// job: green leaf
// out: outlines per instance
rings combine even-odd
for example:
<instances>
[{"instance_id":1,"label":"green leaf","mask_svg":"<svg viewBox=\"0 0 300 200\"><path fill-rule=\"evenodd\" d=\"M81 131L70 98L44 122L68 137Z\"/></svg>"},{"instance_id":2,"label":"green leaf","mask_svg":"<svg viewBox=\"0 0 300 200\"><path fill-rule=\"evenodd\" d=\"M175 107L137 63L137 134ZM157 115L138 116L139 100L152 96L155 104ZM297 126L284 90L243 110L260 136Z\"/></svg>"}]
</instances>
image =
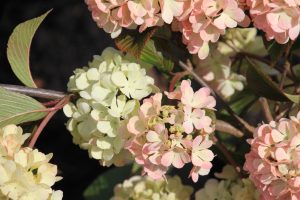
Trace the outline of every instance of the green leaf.
<instances>
[{"instance_id":1,"label":"green leaf","mask_svg":"<svg viewBox=\"0 0 300 200\"><path fill-rule=\"evenodd\" d=\"M137 33L133 31L129 30L124 30L120 35L120 36L115 39L116 46L122 51L130 54L137 58L139 58L143 49L148 41L149 41L151 37L152 37L156 30L156 28L150 28L141 33Z\"/></svg>"},{"instance_id":2,"label":"green leaf","mask_svg":"<svg viewBox=\"0 0 300 200\"><path fill-rule=\"evenodd\" d=\"M272 60L273 61L277 61L282 55L285 49L285 45L278 44L275 40L267 41L265 37L263 37L263 40L265 47L267 50Z\"/></svg>"},{"instance_id":3,"label":"green leaf","mask_svg":"<svg viewBox=\"0 0 300 200\"><path fill-rule=\"evenodd\" d=\"M18 25L14 30L9 39L7 46L7 54L8 60L11 66L13 71L20 81L24 84L29 87L37 87L33 80L30 70L30 63L29 59L30 55L30 48L33 37L37 29L41 23L50 11L49 11L39 17L26 21Z\"/></svg>"},{"instance_id":4,"label":"green leaf","mask_svg":"<svg viewBox=\"0 0 300 200\"><path fill-rule=\"evenodd\" d=\"M246 89L241 92L238 93L234 96L232 98L229 103L229 105L234 112L239 115L246 111L258 98L257 96L252 93L254 92L252 92L247 89ZM223 114L229 114L226 110L222 110Z\"/></svg>"},{"instance_id":5,"label":"green leaf","mask_svg":"<svg viewBox=\"0 0 300 200\"><path fill-rule=\"evenodd\" d=\"M115 186L119 183L123 182L123 181L131 176L131 170L132 166L131 165L127 165L123 167L113 168L109 170L102 174L94 180L90 186L84 191L84 198L87 200L100 200L98 199L109 200L113 195L113 190Z\"/></svg>"},{"instance_id":6,"label":"green leaf","mask_svg":"<svg viewBox=\"0 0 300 200\"><path fill-rule=\"evenodd\" d=\"M144 63L149 64L153 66L156 66L159 70L163 72L168 72L173 70L174 64L171 60L165 58L162 52L157 50L154 40L150 38L155 34L157 30L156 28L152 28L152 29L137 34L134 32L129 30L125 31L123 31L121 35L117 38L115 40L116 45L120 50L129 54L133 56L140 61Z\"/></svg>"},{"instance_id":7,"label":"green leaf","mask_svg":"<svg viewBox=\"0 0 300 200\"><path fill-rule=\"evenodd\" d=\"M149 40L142 52L140 57L141 61L142 61L155 66L162 72L168 72L172 71L174 67L174 63L170 60L165 58L164 57L162 53L156 49L155 44L153 40Z\"/></svg>"},{"instance_id":8,"label":"green leaf","mask_svg":"<svg viewBox=\"0 0 300 200\"><path fill-rule=\"evenodd\" d=\"M43 105L34 99L28 96L21 94L8 91L2 88L0 88L0 127L10 124L20 124L25 122L29 122L38 120L42 118L46 115L45 109L46 109Z\"/></svg>"},{"instance_id":9,"label":"green leaf","mask_svg":"<svg viewBox=\"0 0 300 200\"><path fill-rule=\"evenodd\" d=\"M272 100L281 101L291 101L295 103L299 103L300 101L300 96L298 95L294 95L288 94L280 90L278 86L270 79L270 77L261 70L255 61L248 59L249 65L246 77L247 77L247 81L249 88L253 90L254 92L260 96L262 96Z\"/></svg>"}]
</instances>

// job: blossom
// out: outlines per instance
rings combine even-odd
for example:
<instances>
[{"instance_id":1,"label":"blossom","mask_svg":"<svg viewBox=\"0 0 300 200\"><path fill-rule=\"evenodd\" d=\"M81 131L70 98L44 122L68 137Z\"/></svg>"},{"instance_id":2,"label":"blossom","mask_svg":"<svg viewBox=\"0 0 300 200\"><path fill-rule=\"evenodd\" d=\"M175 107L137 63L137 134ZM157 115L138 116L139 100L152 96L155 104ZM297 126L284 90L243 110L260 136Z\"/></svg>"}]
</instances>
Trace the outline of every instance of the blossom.
<instances>
[{"instance_id":1,"label":"blossom","mask_svg":"<svg viewBox=\"0 0 300 200\"><path fill-rule=\"evenodd\" d=\"M300 199L299 184L300 177L299 176L299 146L300 142L299 129L299 125L300 113L295 117L288 119L283 118L277 122L271 122L268 124L263 124L257 128L253 139L249 140L251 147L251 151L246 156L246 161L244 167L250 174L250 178L260 191L263 198L267 200L272 199Z\"/></svg>"},{"instance_id":2,"label":"blossom","mask_svg":"<svg viewBox=\"0 0 300 200\"><path fill-rule=\"evenodd\" d=\"M195 193L195 200L213 200L217 199L230 200L238 200L242 199L249 200L259 200L259 194L252 182L248 179L240 179L232 166L226 165L223 169L221 173L215 173L216 177L223 180L210 179L205 183L204 187L199 190Z\"/></svg>"},{"instance_id":3,"label":"blossom","mask_svg":"<svg viewBox=\"0 0 300 200\"><path fill-rule=\"evenodd\" d=\"M238 3L234 0L194 0L190 14L188 18L179 22L179 29L183 35L183 41L187 46L188 49L191 54L198 54L199 59L204 59L208 56L209 52L209 44L210 42L214 43L217 42L220 36L225 34L225 30L228 28L235 28L238 24L242 25L247 26L247 18L243 10L239 7Z\"/></svg>"},{"instance_id":4,"label":"blossom","mask_svg":"<svg viewBox=\"0 0 300 200\"><path fill-rule=\"evenodd\" d=\"M102 56L94 56L93 61L89 63L88 67L76 69L70 79L68 86L69 91L75 93L79 93L79 98L74 102L67 104L64 108L64 113L70 118L67 124L67 128L71 133L73 137L73 142L82 148L88 150L90 157L99 160L102 165L107 166L114 164L124 164L129 157L129 152L123 148L127 139L127 133L123 130L131 114L136 111L139 105L138 101L152 93L154 81L152 78L146 75L146 71L138 64L134 63L124 56L118 51L112 48L108 48L103 51Z\"/></svg>"},{"instance_id":5,"label":"blossom","mask_svg":"<svg viewBox=\"0 0 300 200\"><path fill-rule=\"evenodd\" d=\"M52 158L52 154L46 155L36 149L26 148L22 146L29 134L22 134L22 128L12 124L13 125L8 125L0 129L0 148L7 151L0 151L0 197L7 198L14 200L24 199L39 200L61 200L63 195L61 191L54 191L51 187L62 178L57 176L57 166L49 163L50 159Z\"/></svg>"},{"instance_id":6,"label":"blossom","mask_svg":"<svg viewBox=\"0 0 300 200\"><path fill-rule=\"evenodd\" d=\"M299 9L300 1L280 0L271 0L262 2L257 0L247 0L247 4L249 8L250 14L255 27L262 30L266 33L266 37L268 40L275 39L279 43L283 44L288 42L290 39L294 40L298 37L300 29L300 13L299 15L300 7Z\"/></svg>"},{"instance_id":7,"label":"blossom","mask_svg":"<svg viewBox=\"0 0 300 200\"><path fill-rule=\"evenodd\" d=\"M86 5L87 3L89 9L92 13L92 17L99 27L103 28L107 33L110 33L112 38L118 37L123 28L134 29L139 25L139 31L142 32L147 28L155 26L161 26L165 23L171 24L174 18L182 19L187 16L188 10L190 10L191 0L117 0L86 0Z\"/></svg>"},{"instance_id":8,"label":"blossom","mask_svg":"<svg viewBox=\"0 0 300 200\"><path fill-rule=\"evenodd\" d=\"M214 122L207 113L213 111L215 104L215 99L210 95L210 91L206 88L202 88L195 92L192 89L189 81L182 81L180 88L173 92L165 94L168 98L177 102L177 105L162 105L162 94L158 93L144 100L137 113L129 119L127 126L128 131L130 135L125 147L128 149L135 159L136 163L143 166L143 173L145 173L154 179L160 179L164 177L170 166L177 168L182 168L187 164L192 162L194 166L192 171L198 170L196 174L202 175L207 174L212 166L211 162L214 156L211 150L207 149L212 145L209 135L214 131ZM193 178L195 182L198 180Z\"/></svg>"},{"instance_id":9,"label":"blossom","mask_svg":"<svg viewBox=\"0 0 300 200\"><path fill-rule=\"evenodd\" d=\"M119 184L115 186L114 191L114 195L110 200L125 200L129 199L136 200L144 199L175 200L189 200L193 191L192 187L183 185L179 177L177 176L171 177L167 177L167 182L163 180L157 181L148 177L134 176L129 179L125 180L124 182Z\"/></svg>"}]
</instances>

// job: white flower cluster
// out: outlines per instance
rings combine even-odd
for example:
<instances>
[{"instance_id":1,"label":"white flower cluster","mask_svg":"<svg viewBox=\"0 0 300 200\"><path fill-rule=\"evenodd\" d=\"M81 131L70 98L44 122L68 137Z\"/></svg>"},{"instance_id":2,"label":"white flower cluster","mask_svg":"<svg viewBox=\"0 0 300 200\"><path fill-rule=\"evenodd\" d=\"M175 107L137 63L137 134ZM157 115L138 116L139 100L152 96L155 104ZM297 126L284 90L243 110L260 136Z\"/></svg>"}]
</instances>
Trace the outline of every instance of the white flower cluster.
<instances>
[{"instance_id":1,"label":"white flower cluster","mask_svg":"<svg viewBox=\"0 0 300 200\"><path fill-rule=\"evenodd\" d=\"M67 104L64 108L65 115L70 118L67 124L67 128L73 136L73 142L77 144L82 148L88 150L91 157L99 160L103 166L108 166L112 164L119 165L123 165L129 155L128 151L123 149L126 138L126 134L120 133L127 128L121 128L132 112L136 110L139 106L139 100L149 95L153 89L154 80L150 77L146 75L146 71L138 64L133 62L128 58L124 57L120 52L112 48L108 48L103 51L102 56L94 56L93 61L89 63L88 67L84 67L80 69L76 69L68 84L68 88L70 92L78 93L79 97L75 104L71 103Z\"/></svg>"},{"instance_id":2,"label":"white flower cluster","mask_svg":"<svg viewBox=\"0 0 300 200\"><path fill-rule=\"evenodd\" d=\"M151 178L144 176L145 177L138 176L134 176L127 180L126 180L121 184L116 185L114 191L114 195L110 200L144 200L148 199L155 200L189 200L193 191L193 187L183 185L179 177L178 176L172 177L167 177L167 181L163 180L152 180Z\"/></svg>"},{"instance_id":3,"label":"white flower cluster","mask_svg":"<svg viewBox=\"0 0 300 200\"><path fill-rule=\"evenodd\" d=\"M29 137L29 134L22 134L23 132L22 128L15 125L8 125L0 129L0 199L21 200L61 200L63 195L61 191L54 191L50 188L58 181L62 178L56 176L57 172L57 166L49 163L52 156L51 154L46 155L35 149L21 147L26 139Z\"/></svg>"},{"instance_id":4,"label":"white flower cluster","mask_svg":"<svg viewBox=\"0 0 300 200\"><path fill-rule=\"evenodd\" d=\"M232 166L226 165L223 169L222 173L215 173L215 177L222 179L220 182L216 179L210 179L206 182L204 187L196 192L195 196L195 200L259 200L259 194L254 185L249 179L240 179Z\"/></svg>"}]
</instances>

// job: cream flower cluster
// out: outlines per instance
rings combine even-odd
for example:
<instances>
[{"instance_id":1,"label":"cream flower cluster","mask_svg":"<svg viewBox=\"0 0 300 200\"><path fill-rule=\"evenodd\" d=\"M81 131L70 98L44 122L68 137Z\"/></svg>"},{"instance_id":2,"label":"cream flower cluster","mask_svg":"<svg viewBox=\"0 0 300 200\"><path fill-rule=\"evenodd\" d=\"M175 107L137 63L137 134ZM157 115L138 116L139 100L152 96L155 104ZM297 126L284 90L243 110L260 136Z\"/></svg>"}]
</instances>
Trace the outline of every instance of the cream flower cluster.
<instances>
[{"instance_id":1,"label":"cream flower cluster","mask_svg":"<svg viewBox=\"0 0 300 200\"><path fill-rule=\"evenodd\" d=\"M137 115L130 118L127 127L132 136L128 142L126 147L134 156L137 163L143 166L143 171L154 179L160 179L164 177L169 167L181 168L188 163L192 163L193 167L190 173L190 175L195 183L198 179L198 176L208 174L212 166L211 162L215 156L208 148L212 146L212 142L209 138L209 134L214 131L214 126L213 121L209 113L213 110L216 103L214 97L210 96L210 90L207 88L202 88L198 91L194 92L189 81L183 80L179 89L171 93L166 93L168 98L176 101L177 106L171 105L161 105L162 98L162 94L158 93L143 101Z\"/></svg>"},{"instance_id":2,"label":"cream flower cluster","mask_svg":"<svg viewBox=\"0 0 300 200\"><path fill-rule=\"evenodd\" d=\"M300 113L298 113L297 117L290 117L290 119L282 119L278 122L272 122L259 126L254 134L254 138L250 140L251 150L246 156L246 162L243 168L250 173L250 178L261 192L263 199L268 200L274 199L279 200L300 200L300 130Z\"/></svg>"},{"instance_id":3,"label":"cream flower cluster","mask_svg":"<svg viewBox=\"0 0 300 200\"><path fill-rule=\"evenodd\" d=\"M240 179L232 166L226 165L223 169L222 173L217 173L214 175L218 178L222 179L221 181L214 179L210 179L205 183L205 187L196 192L195 196L195 200L259 200L259 194L254 185L249 179Z\"/></svg>"},{"instance_id":4,"label":"cream flower cluster","mask_svg":"<svg viewBox=\"0 0 300 200\"><path fill-rule=\"evenodd\" d=\"M190 200L191 195L193 192L193 187L183 185L179 177L178 176L172 177L167 177L167 181L163 180L158 181L152 179L148 177L134 176L120 184L116 185L114 191L114 195L110 200L144 200L148 199L155 200Z\"/></svg>"},{"instance_id":5,"label":"cream flower cluster","mask_svg":"<svg viewBox=\"0 0 300 200\"><path fill-rule=\"evenodd\" d=\"M269 40L274 39L279 43L283 44L289 41L289 39L294 40L299 36L300 26L300 1L298 0L247 0L247 4L249 7L250 14L256 28L263 30L266 34L266 38Z\"/></svg>"},{"instance_id":6,"label":"cream flower cluster","mask_svg":"<svg viewBox=\"0 0 300 200\"><path fill-rule=\"evenodd\" d=\"M93 60L88 67L81 68L74 71L74 75L70 77L68 88L70 92L78 93L79 97L75 104L71 103L67 104L64 108L64 112L70 119L67 124L67 128L72 134L74 143L78 144L82 148L88 150L91 157L100 161L101 165L108 166L112 164L121 165L125 162L130 152L123 149L126 139L126 135L121 133L120 129L126 123L125 121L130 115L139 105L139 100L149 95L153 89L154 80L150 77L146 75L146 71L140 65L133 62L126 58L118 51L112 48L108 48L102 52L102 56L95 56Z\"/></svg>"},{"instance_id":7,"label":"cream flower cluster","mask_svg":"<svg viewBox=\"0 0 300 200\"><path fill-rule=\"evenodd\" d=\"M29 137L29 134L23 134L22 128L14 125L8 125L0 129L0 195L1 199L22 200L61 200L63 195L61 191L55 191L50 188L58 181L62 178L56 176L57 172L57 166L49 163L52 156L51 154L46 155L35 149L25 148L21 147L26 139Z\"/></svg>"}]
</instances>

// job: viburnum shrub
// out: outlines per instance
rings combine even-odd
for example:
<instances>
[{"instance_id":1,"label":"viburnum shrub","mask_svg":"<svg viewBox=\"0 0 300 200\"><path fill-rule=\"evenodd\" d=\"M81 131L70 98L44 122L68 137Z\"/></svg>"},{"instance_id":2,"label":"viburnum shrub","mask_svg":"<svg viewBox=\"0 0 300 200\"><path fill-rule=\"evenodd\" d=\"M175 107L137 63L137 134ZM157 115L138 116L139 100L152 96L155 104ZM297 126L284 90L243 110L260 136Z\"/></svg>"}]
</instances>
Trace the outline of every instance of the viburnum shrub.
<instances>
[{"instance_id":1,"label":"viburnum shrub","mask_svg":"<svg viewBox=\"0 0 300 200\"><path fill-rule=\"evenodd\" d=\"M70 77L64 92L38 88L30 72L29 59L30 45L35 31L49 12L17 26L8 40L7 57L13 71L24 86L0 84L0 200L59 200L63 198L63 191L53 189L54 184L62 179L63 173L51 160L53 154L44 154L34 147L41 133L56 112L62 109L67 118L66 128L72 136L74 144L87 151L87 156L99 161L99 167L112 167L99 176L84 192L85 199L124 200L261 200L300 200L300 67L299 62L300 0L86 0L87 7L91 12L92 18L102 30L110 34L116 48L108 47L93 57L87 65L70 72Z\"/></svg>"}]
</instances>

